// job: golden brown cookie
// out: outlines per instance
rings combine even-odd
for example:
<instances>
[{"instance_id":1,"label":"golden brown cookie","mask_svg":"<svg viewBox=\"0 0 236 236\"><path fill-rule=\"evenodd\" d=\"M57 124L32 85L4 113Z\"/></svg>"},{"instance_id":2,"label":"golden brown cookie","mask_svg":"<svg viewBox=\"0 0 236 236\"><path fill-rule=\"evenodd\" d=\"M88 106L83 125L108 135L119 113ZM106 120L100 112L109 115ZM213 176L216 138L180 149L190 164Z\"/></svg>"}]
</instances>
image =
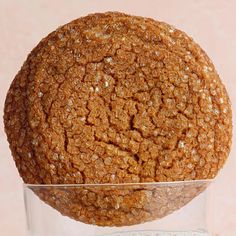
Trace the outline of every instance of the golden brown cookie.
<instances>
[{"instance_id":1,"label":"golden brown cookie","mask_svg":"<svg viewBox=\"0 0 236 236\"><path fill-rule=\"evenodd\" d=\"M202 49L186 34L165 23L146 18L126 15L127 14L109 12L89 15L66 24L44 38L30 54L11 85L6 99L4 119L6 131L12 153L21 176L26 183L39 184L116 183L131 183L207 179L214 178L229 154L232 132L232 123L230 102L226 91L211 61ZM116 224L111 217L99 225ZM80 202L77 206L86 209L85 205ZM117 209L118 215L123 209ZM71 212L65 213L71 217Z\"/></svg>"}]
</instances>

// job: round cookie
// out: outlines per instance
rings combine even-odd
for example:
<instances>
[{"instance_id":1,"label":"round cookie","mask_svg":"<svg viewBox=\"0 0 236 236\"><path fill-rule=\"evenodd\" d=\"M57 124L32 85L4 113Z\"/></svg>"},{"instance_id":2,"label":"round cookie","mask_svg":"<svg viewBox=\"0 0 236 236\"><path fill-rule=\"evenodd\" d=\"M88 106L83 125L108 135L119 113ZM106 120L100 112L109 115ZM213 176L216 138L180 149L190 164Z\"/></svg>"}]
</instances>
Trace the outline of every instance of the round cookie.
<instances>
[{"instance_id":1,"label":"round cookie","mask_svg":"<svg viewBox=\"0 0 236 236\"><path fill-rule=\"evenodd\" d=\"M21 176L26 183L39 184L132 183L208 179L214 178L229 154L232 132L232 118L230 103L227 93L212 63L203 50L186 34L165 23L145 18L110 12L89 15L66 24L44 38L30 54L11 85L6 99L4 116L5 128L12 153ZM75 202L72 210L64 214L88 223L103 225L117 225L138 223L137 218L130 222L116 223L112 215L105 220L98 215L96 222L91 222L86 218L87 204L80 202ZM115 215L123 214L122 208L118 208ZM39 196L45 200L49 194ZM46 200L55 207L54 201ZM143 216L142 221L151 219Z\"/></svg>"}]
</instances>

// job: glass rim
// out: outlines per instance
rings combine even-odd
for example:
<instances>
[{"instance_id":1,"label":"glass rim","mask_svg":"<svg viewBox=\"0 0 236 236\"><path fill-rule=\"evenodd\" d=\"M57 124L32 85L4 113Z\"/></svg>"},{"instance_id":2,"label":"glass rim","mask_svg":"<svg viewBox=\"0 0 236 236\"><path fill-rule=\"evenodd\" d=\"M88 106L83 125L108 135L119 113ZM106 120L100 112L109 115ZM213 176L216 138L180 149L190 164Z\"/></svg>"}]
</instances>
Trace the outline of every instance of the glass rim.
<instances>
[{"instance_id":1,"label":"glass rim","mask_svg":"<svg viewBox=\"0 0 236 236\"><path fill-rule=\"evenodd\" d=\"M182 185L191 184L210 183L215 179L199 179L197 180L193 180L179 181L159 182L150 182L130 183L101 183L97 184L93 183L89 184L33 184L23 183L23 186L26 188L31 188L36 187L34 188L41 187L56 187L60 188L67 187L80 187L78 188L85 187L110 187L115 186L113 187L126 186L166 186L164 185L171 186L179 185L184 184Z\"/></svg>"}]
</instances>

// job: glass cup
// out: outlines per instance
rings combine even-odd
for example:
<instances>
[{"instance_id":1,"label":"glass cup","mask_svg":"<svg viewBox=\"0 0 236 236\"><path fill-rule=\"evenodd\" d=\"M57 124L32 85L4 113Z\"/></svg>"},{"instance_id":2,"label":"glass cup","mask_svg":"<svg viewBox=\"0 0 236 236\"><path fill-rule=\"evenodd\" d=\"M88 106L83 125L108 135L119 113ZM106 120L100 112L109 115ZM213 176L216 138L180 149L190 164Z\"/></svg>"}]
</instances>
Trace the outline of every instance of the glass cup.
<instances>
[{"instance_id":1,"label":"glass cup","mask_svg":"<svg viewBox=\"0 0 236 236\"><path fill-rule=\"evenodd\" d=\"M202 236L213 235L213 230L211 198L210 189L211 180L197 180L193 181L166 182L148 183L122 184L86 184L64 185L38 185L24 184L24 194L27 224L27 230L28 236L77 236L81 235L88 236L108 236L110 235L119 236Z\"/></svg>"}]
</instances>

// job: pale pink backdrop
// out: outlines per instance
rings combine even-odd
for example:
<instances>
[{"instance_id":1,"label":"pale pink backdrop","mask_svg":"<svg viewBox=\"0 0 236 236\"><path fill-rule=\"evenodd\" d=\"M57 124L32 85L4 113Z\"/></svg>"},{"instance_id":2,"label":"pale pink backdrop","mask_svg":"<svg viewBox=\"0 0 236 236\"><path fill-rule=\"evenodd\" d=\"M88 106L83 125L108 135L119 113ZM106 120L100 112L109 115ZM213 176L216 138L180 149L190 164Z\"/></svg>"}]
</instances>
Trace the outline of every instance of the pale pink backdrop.
<instances>
[{"instance_id":1,"label":"pale pink backdrop","mask_svg":"<svg viewBox=\"0 0 236 236\"><path fill-rule=\"evenodd\" d=\"M7 90L12 80L30 51L39 41L43 37L60 25L64 24L74 19L92 12L117 11L122 11L133 14L151 17L172 24L190 34L206 51L213 61L219 73L227 88L231 98L233 109L236 110L236 10L236 1L232 0L118 0L93 0L69 0L71 1L56 0L52 1L44 0L33 1L27 0L16 1L0 0L0 235L9 236L15 235L20 236L25 235L25 229L24 212L22 192L22 183L11 157L4 132L2 119L4 102ZM236 160L235 156L236 152L235 145L233 144L230 158L218 177L216 183L214 191L214 204L216 208L214 218L217 236L236 236Z\"/></svg>"}]
</instances>

